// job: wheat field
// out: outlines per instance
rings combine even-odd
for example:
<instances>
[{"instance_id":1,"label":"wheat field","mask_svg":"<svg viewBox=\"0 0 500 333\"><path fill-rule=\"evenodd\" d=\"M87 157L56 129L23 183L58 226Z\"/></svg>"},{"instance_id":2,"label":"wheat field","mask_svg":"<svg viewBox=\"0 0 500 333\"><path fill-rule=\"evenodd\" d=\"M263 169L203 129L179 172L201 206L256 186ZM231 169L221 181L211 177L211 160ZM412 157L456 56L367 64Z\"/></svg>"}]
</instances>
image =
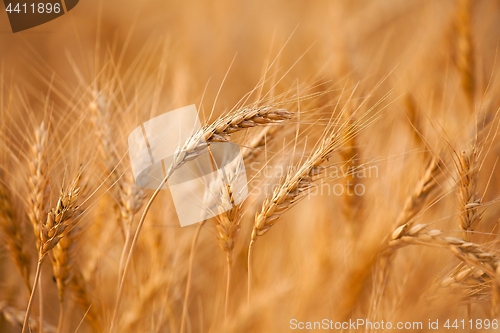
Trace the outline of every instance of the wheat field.
<instances>
[{"instance_id":1,"label":"wheat field","mask_svg":"<svg viewBox=\"0 0 500 333\"><path fill-rule=\"evenodd\" d=\"M397 0L157 1L82 0L72 11L49 23L18 33L11 33L6 13L0 16L0 332L321 332L500 332L499 172L500 86L497 61L500 36L500 2L494 0ZM135 183L126 139L133 129L157 115L194 103L197 108L202 127L185 142L179 143L163 182L189 161L219 143L237 143L244 162L248 195L238 203L236 185L229 181L217 185L228 209L217 203L207 206L215 217L181 228L170 190L145 190Z\"/></svg>"}]
</instances>

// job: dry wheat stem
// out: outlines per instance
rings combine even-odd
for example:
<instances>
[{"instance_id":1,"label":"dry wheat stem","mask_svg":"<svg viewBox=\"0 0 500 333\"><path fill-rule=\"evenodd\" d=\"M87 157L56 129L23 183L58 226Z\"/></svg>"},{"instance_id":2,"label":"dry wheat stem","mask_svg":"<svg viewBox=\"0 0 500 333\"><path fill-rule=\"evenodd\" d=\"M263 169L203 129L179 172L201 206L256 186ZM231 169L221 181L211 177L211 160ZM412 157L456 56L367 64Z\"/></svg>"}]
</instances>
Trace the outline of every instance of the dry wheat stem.
<instances>
[{"instance_id":1,"label":"dry wheat stem","mask_svg":"<svg viewBox=\"0 0 500 333\"><path fill-rule=\"evenodd\" d=\"M291 119L292 114L286 110L282 109L275 109L271 106L264 106L251 109L247 108L240 109L226 115L218 119L212 123L203 127L187 140L186 143L177 149L173 157L173 161L167 170L166 175L150 198L145 207L130 246L119 286L112 317L110 331L112 333L115 329L117 312L121 300L125 278L129 267L133 251L143 224L150 208L157 195L174 171L188 161L194 159L207 147L210 142L225 142L232 133L248 128Z\"/></svg>"},{"instance_id":2,"label":"dry wheat stem","mask_svg":"<svg viewBox=\"0 0 500 333\"><path fill-rule=\"evenodd\" d=\"M182 311L181 320L181 325L179 331L180 333L184 333L185 325L185 318L187 314L187 305L189 298L191 281L192 277L192 271L195 254L196 245L200 234L201 230L206 222L206 220L199 224L196 231L191 243L190 250L188 270L187 278L186 282L186 286Z\"/></svg>"}]
</instances>

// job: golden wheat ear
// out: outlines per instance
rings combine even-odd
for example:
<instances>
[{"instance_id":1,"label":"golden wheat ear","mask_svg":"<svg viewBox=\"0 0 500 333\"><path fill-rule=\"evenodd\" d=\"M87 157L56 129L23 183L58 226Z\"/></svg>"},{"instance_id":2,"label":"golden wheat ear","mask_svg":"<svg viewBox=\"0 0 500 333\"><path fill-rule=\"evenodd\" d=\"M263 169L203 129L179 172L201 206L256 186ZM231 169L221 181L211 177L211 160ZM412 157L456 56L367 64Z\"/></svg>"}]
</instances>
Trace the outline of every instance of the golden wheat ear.
<instances>
[{"instance_id":1,"label":"golden wheat ear","mask_svg":"<svg viewBox=\"0 0 500 333\"><path fill-rule=\"evenodd\" d=\"M61 240L68 234L75 225L73 217L79 209L77 202L82 190L80 183L81 175L81 168L69 185L65 188L61 189L57 203L55 207L50 209L47 215L47 219L41 224L40 229L39 238L40 244L38 252L38 261L32 291L28 303L22 331L24 333L28 328L29 318L34 296L40 277L41 271L41 267L48 253L56 247Z\"/></svg>"},{"instance_id":2,"label":"golden wheat ear","mask_svg":"<svg viewBox=\"0 0 500 333\"><path fill-rule=\"evenodd\" d=\"M30 173L28 177L29 200L28 213L29 220L32 226L35 236L37 248L38 250L40 247L40 228L45 218L48 207L49 181L49 168L48 164L49 136L46 124L43 121L35 131L35 139L31 146L31 152L29 164L29 169Z\"/></svg>"}]
</instances>

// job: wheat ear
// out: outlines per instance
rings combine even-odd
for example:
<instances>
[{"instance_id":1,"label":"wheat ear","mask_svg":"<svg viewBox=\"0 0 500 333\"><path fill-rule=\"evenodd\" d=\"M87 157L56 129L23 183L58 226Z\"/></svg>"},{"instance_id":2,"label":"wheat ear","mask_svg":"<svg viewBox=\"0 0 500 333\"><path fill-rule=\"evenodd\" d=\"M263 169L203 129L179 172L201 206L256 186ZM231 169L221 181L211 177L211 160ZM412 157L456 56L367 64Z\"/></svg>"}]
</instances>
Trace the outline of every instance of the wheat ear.
<instances>
[{"instance_id":1,"label":"wheat ear","mask_svg":"<svg viewBox=\"0 0 500 333\"><path fill-rule=\"evenodd\" d=\"M472 232L480 221L482 217L482 214L479 210L482 200L477 191L478 169L479 168L478 153L476 146L474 145L470 150L462 152L458 157L457 165L459 181L458 186L458 196L460 216L460 228L464 231L464 240L470 240Z\"/></svg>"},{"instance_id":2,"label":"wheat ear","mask_svg":"<svg viewBox=\"0 0 500 333\"><path fill-rule=\"evenodd\" d=\"M459 0L457 29L458 47L457 58L457 64L461 77L462 87L469 103L471 107L473 106L475 93L474 60L474 54L472 36L471 14L472 4L470 0Z\"/></svg>"},{"instance_id":3,"label":"wheat ear","mask_svg":"<svg viewBox=\"0 0 500 333\"><path fill-rule=\"evenodd\" d=\"M359 121L353 122L347 122L342 124L338 129L330 128L326 131L321 141L311 156L300 166L296 172L289 171L275 189L272 195L265 198L260 211L256 214L248 250L247 261L248 278L247 301L250 305L251 284L252 280L251 271L251 261L252 247L258 237L263 236L280 219L282 214L305 197L305 196L314 185L314 181L318 179L324 169L321 165L336 151L339 150L346 141L358 134L361 129Z\"/></svg>"},{"instance_id":4,"label":"wheat ear","mask_svg":"<svg viewBox=\"0 0 500 333\"><path fill-rule=\"evenodd\" d=\"M241 215L241 206L235 204L233 192L230 184L226 184L222 194L222 202L228 202L231 204L231 208L227 211L222 212L214 219L217 231L217 240L220 247L226 253L227 265L226 293L224 311L226 320L227 320L227 316L229 297L231 280L232 258L232 254L234 247L236 237L240 229Z\"/></svg>"},{"instance_id":5,"label":"wheat ear","mask_svg":"<svg viewBox=\"0 0 500 333\"><path fill-rule=\"evenodd\" d=\"M440 157L432 157L420 179L417 183L413 192L406 200L401 212L394 223L393 229L398 230L402 228L407 229L412 227L415 221L415 216L422 211L428 199L436 189L438 184L438 180L442 165ZM381 253L377 261L376 272L374 279L374 284L376 292L372 299L370 307L370 314L375 314L385 293L385 288L387 284L387 278L395 253L395 247Z\"/></svg>"},{"instance_id":6,"label":"wheat ear","mask_svg":"<svg viewBox=\"0 0 500 333\"><path fill-rule=\"evenodd\" d=\"M331 131L323 138L318 147L308 159L300 166L296 172L288 172L281 183L274 190L272 196L266 198L263 203L260 211L256 215L251 237L251 244L255 242L257 238L265 234L280 218L282 214L303 198L313 186L314 182L323 171L322 164L337 150L346 142L346 138L352 138L356 133L354 124L342 127L339 131Z\"/></svg>"},{"instance_id":7,"label":"wheat ear","mask_svg":"<svg viewBox=\"0 0 500 333\"><path fill-rule=\"evenodd\" d=\"M8 248L14 260L14 262L20 273L29 291L31 291L31 287L29 278L30 272L30 265L31 259L29 253L24 249L23 242L24 238L21 226L16 218L15 213L8 190L1 181L0 183L0 227L6 236L5 239Z\"/></svg>"},{"instance_id":8,"label":"wheat ear","mask_svg":"<svg viewBox=\"0 0 500 333\"><path fill-rule=\"evenodd\" d=\"M218 119L212 123L203 127L192 136L175 152L172 163L167 170L166 174L149 200L145 207L130 246L120 282L112 318L111 322L110 333L114 332L118 307L121 300L125 278L131 259L134 248L143 224L153 202L161 189L175 170L188 161L194 159L208 146L210 142L226 142L231 134L240 130L290 119L292 114L286 110L282 109L277 109L271 106L263 106L265 107L245 108L236 110Z\"/></svg>"},{"instance_id":9,"label":"wheat ear","mask_svg":"<svg viewBox=\"0 0 500 333\"><path fill-rule=\"evenodd\" d=\"M348 136L344 139L345 143L344 148L339 152L344 164L343 167L347 169L345 177L345 189L343 198L345 204L343 207L342 211L348 224L348 229L351 238L355 237L360 226L355 224L355 223L359 224L363 219L358 215L362 208L362 197L356 194L356 185L359 185L360 180L353 171L358 169L359 165L359 151L355 136L349 136L349 132L344 134ZM346 123L352 123L353 121L351 112L346 112L344 115ZM350 111L349 107L346 111Z\"/></svg>"},{"instance_id":10,"label":"wheat ear","mask_svg":"<svg viewBox=\"0 0 500 333\"><path fill-rule=\"evenodd\" d=\"M443 236L444 232L436 229L430 230L426 224L418 224L408 228L404 225L396 229L391 236L391 240L388 245L392 248L399 248L411 244L417 244L448 247L454 255L468 265L472 265L486 274L491 278L493 286L492 308L494 317L498 314L500 306L499 302L500 284L500 258L486 249L479 245L459 238Z\"/></svg>"},{"instance_id":11,"label":"wheat ear","mask_svg":"<svg viewBox=\"0 0 500 333\"><path fill-rule=\"evenodd\" d=\"M398 227L404 225L411 226L413 219L423 208L428 198L438 185L438 178L441 170L442 164L440 157L432 157L425 170L422 176L416 185L415 190L406 200L402 211L394 224Z\"/></svg>"},{"instance_id":12,"label":"wheat ear","mask_svg":"<svg viewBox=\"0 0 500 333\"><path fill-rule=\"evenodd\" d=\"M58 243L53 249L52 264L54 275L57 285L60 308L58 326L58 332L62 331L62 328L65 311L64 303L66 299L66 291L70 291L76 302L84 312L87 312L85 319L93 326L96 331L100 331L98 316L91 302L85 285L85 281L79 269L78 265L75 265L75 250L80 232L79 227L73 227Z\"/></svg>"},{"instance_id":13,"label":"wheat ear","mask_svg":"<svg viewBox=\"0 0 500 333\"><path fill-rule=\"evenodd\" d=\"M38 282L40 277L41 267L47 255L71 229L74 225L73 216L79 208L76 203L81 191L79 184L81 172L79 172L67 188L61 190L56 206L49 211L46 221L40 227L40 236L39 234L40 244L38 254L39 256L32 290L28 304L25 319L23 325L22 333L25 333L28 328L31 307Z\"/></svg>"},{"instance_id":14,"label":"wheat ear","mask_svg":"<svg viewBox=\"0 0 500 333\"><path fill-rule=\"evenodd\" d=\"M48 165L48 132L45 124L43 121L35 131L35 140L31 148L31 157L29 165L30 172L28 185L29 189L29 201L28 216L35 234L37 249L40 249L40 226L42 225L47 209L47 196L49 188Z\"/></svg>"}]
</instances>

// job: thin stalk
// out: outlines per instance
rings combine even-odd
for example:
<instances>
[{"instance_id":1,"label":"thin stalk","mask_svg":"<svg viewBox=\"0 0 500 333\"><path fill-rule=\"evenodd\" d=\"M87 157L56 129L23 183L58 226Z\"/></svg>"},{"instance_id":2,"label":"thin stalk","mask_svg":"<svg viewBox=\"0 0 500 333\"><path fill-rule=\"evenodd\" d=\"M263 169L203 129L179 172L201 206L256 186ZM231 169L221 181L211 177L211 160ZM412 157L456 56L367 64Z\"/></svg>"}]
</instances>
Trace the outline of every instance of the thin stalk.
<instances>
[{"instance_id":1,"label":"thin stalk","mask_svg":"<svg viewBox=\"0 0 500 333\"><path fill-rule=\"evenodd\" d=\"M20 333L26 333L27 331L29 319L30 314L33 302L34 296L35 295L39 280L41 271L41 267L44 260L46 256L46 254L42 255L40 255L37 265L32 291L30 295L29 301L28 303L26 312L23 324L22 332Z\"/></svg>"},{"instance_id":2,"label":"thin stalk","mask_svg":"<svg viewBox=\"0 0 500 333\"><path fill-rule=\"evenodd\" d=\"M133 220L133 216L130 221L130 223L128 223L128 228L126 228L125 239L125 241L123 249L120 257L119 268L119 276L121 276L125 260L125 256L129 247L131 240L132 230Z\"/></svg>"},{"instance_id":3,"label":"thin stalk","mask_svg":"<svg viewBox=\"0 0 500 333\"><path fill-rule=\"evenodd\" d=\"M59 301L59 316L57 329L57 333L61 333L62 332L62 328L64 315L64 305L62 300L60 303Z\"/></svg>"},{"instance_id":4,"label":"thin stalk","mask_svg":"<svg viewBox=\"0 0 500 333\"><path fill-rule=\"evenodd\" d=\"M200 233L205 221L200 223L193 238L191 245L190 252L188 272L186 284L186 288L183 306L181 321L180 333L184 333L185 323L185 319L187 312L187 304L190 292L190 288L192 276L192 271L195 253L195 249Z\"/></svg>"},{"instance_id":5,"label":"thin stalk","mask_svg":"<svg viewBox=\"0 0 500 333\"><path fill-rule=\"evenodd\" d=\"M189 296L192 276L192 271L194 259L194 251L202 228L206 221L205 219L204 221L200 223L194 236L191 244L190 253L188 273L186 284L186 288L183 306L181 321L180 333L184 333L185 323L185 318L187 314L187 304ZM208 150L212 169L213 173L217 170L216 165L210 146L208 146Z\"/></svg>"},{"instance_id":6,"label":"thin stalk","mask_svg":"<svg viewBox=\"0 0 500 333\"><path fill-rule=\"evenodd\" d=\"M249 246L248 250L247 267L248 274L247 278L248 282L247 297L247 302L248 306L250 306L250 302L251 284L252 280L251 269L251 254L252 246L254 242L254 240L251 240Z\"/></svg>"},{"instance_id":7,"label":"thin stalk","mask_svg":"<svg viewBox=\"0 0 500 333\"><path fill-rule=\"evenodd\" d=\"M115 327L116 323L116 318L119 306L121 302L123 292L123 288L125 279L131 260L132 254L138 238L146 217L150 209L153 202L168 179L171 175L172 172L169 172L162 181L151 197L146 205L134 235L127 257L119 285L118 292L115 303L111 324L110 331L111 333L114 332Z\"/></svg>"},{"instance_id":8,"label":"thin stalk","mask_svg":"<svg viewBox=\"0 0 500 333\"><path fill-rule=\"evenodd\" d=\"M228 315L228 307L230 290L231 278L231 268L232 264L231 259L231 253L227 253L227 280L226 287L225 304L224 311L225 319L225 323L227 323Z\"/></svg>"},{"instance_id":9,"label":"thin stalk","mask_svg":"<svg viewBox=\"0 0 500 333\"><path fill-rule=\"evenodd\" d=\"M39 279L38 284L39 304L39 333L43 333L43 327L42 329L43 323L43 296L42 283L41 279ZM42 274L42 267L40 267L40 277Z\"/></svg>"}]
</instances>

